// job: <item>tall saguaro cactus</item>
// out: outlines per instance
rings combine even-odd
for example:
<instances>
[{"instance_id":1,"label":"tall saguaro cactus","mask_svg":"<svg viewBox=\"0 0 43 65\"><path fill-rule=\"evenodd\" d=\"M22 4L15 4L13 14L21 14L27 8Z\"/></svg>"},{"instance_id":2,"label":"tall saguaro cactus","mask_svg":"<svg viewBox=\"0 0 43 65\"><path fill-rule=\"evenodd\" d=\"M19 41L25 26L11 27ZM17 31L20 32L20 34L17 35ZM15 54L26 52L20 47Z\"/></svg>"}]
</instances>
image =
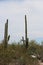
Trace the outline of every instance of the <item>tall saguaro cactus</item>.
<instances>
[{"instance_id":1,"label":"tall saguaro cactus","mask_svg":"<svg viewBox=\"0 0 43 65\"><path fill-rule=\"evenodd\" d=\"M4 39L4 48L7 48L8 40L8 18L7 21L5 24L5 28Z\"/></svg>"},{"instance_id":2,"label":"tall saguaro cactus","mask_svg":"<svg viewBox=\"0 0 43 65\"><path fill-rule=\"evenodd\" d=\"M26 48L28 48L28 43L27 32L27 23L26 14L25 16L25 38Z\"/></svg>"},{"instance_id":3,"label":"tall saguaro cactus","mask_svg":"<svg viewBox=\"0 0 43 65\"><path fill-rule=\"evenodd\" d=\"M8 18L6 24L5 22L5 26L4 37L4 44L3 55L4 53L3 57L4 59L3 64L6 65L7 63L6 64L7 58L7 53L6 55L7 49L8 42L10 38L10 34L8 37Z\"/></svg>"}]
</instances>

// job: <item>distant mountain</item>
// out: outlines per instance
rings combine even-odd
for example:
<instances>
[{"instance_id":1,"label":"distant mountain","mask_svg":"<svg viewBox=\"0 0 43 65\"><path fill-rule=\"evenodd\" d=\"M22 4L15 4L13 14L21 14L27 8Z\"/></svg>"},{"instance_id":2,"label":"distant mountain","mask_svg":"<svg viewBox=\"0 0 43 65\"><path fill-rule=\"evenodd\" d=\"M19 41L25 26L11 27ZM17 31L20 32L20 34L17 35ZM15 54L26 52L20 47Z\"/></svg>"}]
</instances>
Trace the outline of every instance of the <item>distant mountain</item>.
<instances>
[{"instance_id":1,"label":"distant mountain","mask_svg":"<svg viewBox=\"0 0 43 65\"><path fill-rule=\"evenodd\" d=\"M40 43L43 41L43 38L36 38L36 40L39 44Z\"/></svg>"}]
</instances>

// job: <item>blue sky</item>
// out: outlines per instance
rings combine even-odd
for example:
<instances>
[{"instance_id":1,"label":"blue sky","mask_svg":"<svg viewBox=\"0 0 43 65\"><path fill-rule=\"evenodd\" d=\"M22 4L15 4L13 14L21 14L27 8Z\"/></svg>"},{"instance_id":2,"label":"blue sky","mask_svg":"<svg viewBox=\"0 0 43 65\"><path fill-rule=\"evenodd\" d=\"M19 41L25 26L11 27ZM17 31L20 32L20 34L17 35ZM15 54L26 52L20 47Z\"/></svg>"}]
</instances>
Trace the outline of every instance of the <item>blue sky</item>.
<instances>
[{"instance_id":1,"label":"blue sky","mask_svg":"<svg viewBox=\"0 0 43 65\"><path fill-rule=\"evenodd\" d=\"M0 0L0 41L3 40L4 36L4 26L7 18L9 21L9 25L8 29L9 27L8 33L11 35L10 42L17 41L19 41L22 37L23 36L25 35L24 24L25 26L24 21L25 23L24 17L26 13L27 17L28 29L28 37L31 41L33 39L40 42L41 41L43 41L43 0Z\"/></svg>"}]
</instances>

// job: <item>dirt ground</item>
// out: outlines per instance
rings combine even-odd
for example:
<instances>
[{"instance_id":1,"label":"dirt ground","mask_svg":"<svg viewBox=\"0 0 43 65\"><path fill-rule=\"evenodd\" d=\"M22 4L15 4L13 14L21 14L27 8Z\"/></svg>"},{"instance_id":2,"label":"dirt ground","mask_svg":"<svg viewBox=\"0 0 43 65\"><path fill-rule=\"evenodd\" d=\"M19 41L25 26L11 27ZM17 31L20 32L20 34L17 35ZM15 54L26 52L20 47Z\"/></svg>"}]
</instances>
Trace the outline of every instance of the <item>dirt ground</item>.
<instances>
[{"instance_id":1,"label":"dirt ground","mask_svg":"<svg viewBox=\"0 0 43 65\"><path fill-rule=\"evenodd\" d=\"M39 65L43 65L43 62L39 61Z\"/></svg>"}]
</instances>

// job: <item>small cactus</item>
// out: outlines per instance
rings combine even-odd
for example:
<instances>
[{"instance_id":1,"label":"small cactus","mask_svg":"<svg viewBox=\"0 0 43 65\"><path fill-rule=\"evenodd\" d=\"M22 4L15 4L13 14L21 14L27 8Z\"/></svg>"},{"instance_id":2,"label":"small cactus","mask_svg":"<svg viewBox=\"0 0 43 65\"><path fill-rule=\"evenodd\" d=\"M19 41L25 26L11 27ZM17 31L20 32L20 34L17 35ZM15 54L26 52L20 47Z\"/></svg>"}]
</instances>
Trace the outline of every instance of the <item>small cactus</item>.
<instances>
[{"instance_id":1,"label":"small cactus","mask_svg":"<svg viewBox=\"0 0 43 65\"><path fill-rule=\"evenodd\" d=\"M22 39L24 45L24 37L22 35Z\"/></svg>"}]
</instances>

